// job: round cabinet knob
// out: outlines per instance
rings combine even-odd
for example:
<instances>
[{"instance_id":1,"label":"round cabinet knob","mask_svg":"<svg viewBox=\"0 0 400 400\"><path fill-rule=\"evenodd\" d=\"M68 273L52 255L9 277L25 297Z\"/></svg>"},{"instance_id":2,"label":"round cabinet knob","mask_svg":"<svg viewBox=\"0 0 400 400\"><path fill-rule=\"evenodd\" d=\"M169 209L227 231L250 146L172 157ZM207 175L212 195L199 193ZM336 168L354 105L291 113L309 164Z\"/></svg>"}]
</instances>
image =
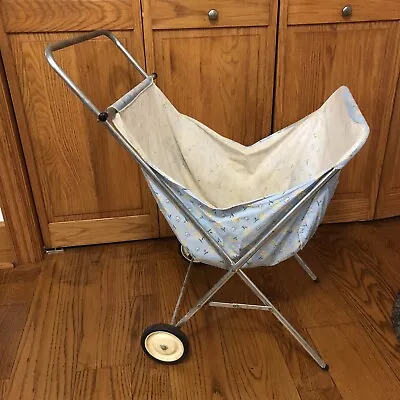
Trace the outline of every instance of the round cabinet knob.
<instances>
[{"instance_id":1,"label":"round cabinet knob","mask_svg":"<svg viewBox=\"0 0 400 400\"><path fill-rule=\"evenodd\" d=\"M214 9L210 9L208 13L208 17L210 21L214 21L218 19L218 11Z\"/></svg>"},{"instance_id":2,"label":"round cabinet knob","mask_svg":"<svg viewBox=\"0 0 400 400\"><path fill-rule=\"evenodd\" d=\"M351 17L352 15L352 6L350 5L345 5L347 6L343 7L342 12L342 16L345 17Z\"/></svg>"}]
</instances>

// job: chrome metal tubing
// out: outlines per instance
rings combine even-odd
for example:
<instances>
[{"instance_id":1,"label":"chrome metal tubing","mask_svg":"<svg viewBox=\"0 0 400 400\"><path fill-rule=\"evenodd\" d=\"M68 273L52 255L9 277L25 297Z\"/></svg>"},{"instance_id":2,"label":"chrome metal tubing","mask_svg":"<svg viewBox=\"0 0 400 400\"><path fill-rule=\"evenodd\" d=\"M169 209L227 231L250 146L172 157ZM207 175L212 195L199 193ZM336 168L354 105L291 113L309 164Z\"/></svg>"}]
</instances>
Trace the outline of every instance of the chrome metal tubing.
<instances>
[{"instance_id":1,"label":"chrome metal tubing","mask_svg":"<svg viewBox=\"0 0 400 400\"><path fill-rule=\"evenodd\" d=\"M208 305L212 307L228 308L239 309L257 310L266 311L270 311L271 307L270 306L260 305L247 304L239 303L217 302L209 302Z\"/></svg>"},{"instance_id":2,"label":"chrome metal tubing","mask_svg":"<svg viewBox=\"0 0 400 400\"><path fill-rule=\"evenodd\" d=\"M175 324L176 318L180 308L181 303L187 283L190 272L193 262L194 261L190 261L184 280L180 291L176 305L171 320L170 324L173 325Z\"/></svg>"},{"instance_id":3,"label":"chrome metal tubing","mask_svg":"<svg viewBox=\"0 0 400 400\"><path fill-rule=\"evenodd\" d=\"M56 62L53 55L54 52L100 36L106 36L117 46L128 59L131 64L135 67L144 78L149 78L149 76L126 49L117 38L117 37L110 32L105 30L95 30L97 31L90 32L61 41L50 44L45 50L45 56L48 62L53 69L67 84L70 88L93 113L97 116L100 114L100 111L60 66Z\"/></svg>"},{"instance_id":4,"label":"chrome metal tubing","mask_svg":"<svg viewBox=\"0 0 400 400\"><path fill-rule=\"evenodd\" d=\"M259 242L236 262L232 266L230 270L209 290L187 314L179 320L176 326L179 327L188 321L204 304L208 302L223 285L255 254L273 235L286 221L292 217L302 205L310 199L335 175L340 171L333 168L323 176L315 185L288 213L263 235ZM216 250L221 248L217 243L212 243L215 249ZM195 225L196 227L201 226L196 220ZM230 260L229 255L228 258Z\"/></svg>"},{"instance_id":5,"label":"chrome metal tubing","mask_svg":"<svg viewBox=\"0 0 400 400\"><path fill-rule=\"evenodd\" d=\"M297 261L312 280L315 282L319 279L304 261L298 254L295 254L294 256Z\"/></svg>"},{"instance_id":6,"label":"chrome metal tubing","mask_svg":"<svg viewBox=\"0 0 400 400\"><path fill-rule=\"evenodd\" d=\"M242 270L238 270L238 275L247 285L260 300L264 305L268 306L273 314L291 334L301 345L307 352L317 363L321 368L325 369L327 365L316 350L308 344L308 343L298 332L286 319L270 301L263 293L251 280Z\"/></svg>"}]
</instances>

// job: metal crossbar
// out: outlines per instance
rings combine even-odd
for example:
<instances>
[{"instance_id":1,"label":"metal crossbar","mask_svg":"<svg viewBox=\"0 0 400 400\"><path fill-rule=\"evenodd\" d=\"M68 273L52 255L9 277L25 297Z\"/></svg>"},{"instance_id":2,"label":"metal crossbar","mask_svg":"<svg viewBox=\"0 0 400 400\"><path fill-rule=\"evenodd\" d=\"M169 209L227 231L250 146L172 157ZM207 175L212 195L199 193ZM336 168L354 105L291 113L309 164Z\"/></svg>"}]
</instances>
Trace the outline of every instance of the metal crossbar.
<instances>
[{"instance_id":1,"label":"metal crossbar","mask_svg":"<svg viewBox=\"0 0 400 400\"><path fill-rule=\"evenodd\" d=\"M240 268L235 272L258 298L262 303L264 305L258 305L237 303L215 302L208 302L209 294L211 291L212 293L211 297L229 280L225 278L229 273L229 271L206 294L175 326L179 327L189 320L192 316L206 304L213 307L231 308L238 309L246 309L266 311L270 311L308 353L322 369L327 369L328 365L321 357L318 353L300 334L279 311L257 286L254 283ZM193 262L190 262L189 267L182 286L172 320L175 321L181 302L183 294L187 284L189 271ZM220 282L224 279L223 283ZM204 300L206 297L208 300Z\"/></svg>"}]
</instances>

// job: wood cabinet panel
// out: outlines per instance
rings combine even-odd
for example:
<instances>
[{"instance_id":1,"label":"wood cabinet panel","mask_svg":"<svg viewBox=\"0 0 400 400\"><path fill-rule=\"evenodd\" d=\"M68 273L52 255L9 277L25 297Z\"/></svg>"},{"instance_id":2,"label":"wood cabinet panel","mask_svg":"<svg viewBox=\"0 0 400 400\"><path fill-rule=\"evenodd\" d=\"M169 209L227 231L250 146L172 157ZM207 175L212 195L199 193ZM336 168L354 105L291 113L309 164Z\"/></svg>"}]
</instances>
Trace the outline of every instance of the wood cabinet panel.
<instances>
[{"instance_id":1,"label":"wood cabinet panel","mask_svg":"<svg viewBox=\"0 0 400 400\"><path fill-rule=\"evenodd\" d=\"M157 83L179 111L195 118L227 137L246 145L250 145L270 133L272 102L273 78L273 65L269 57L273 56L268 28L237 28L206 30L174 31L154 31L155 67L159 77Z\"/></svg>"},{"instance_id":2,"label":"wood cabinet panel","mask_svg":"<svg viewBox=\"0 0 400 400\"><path fill-rule=\"evenodd\" d=\"M3 20L6 32L54 32L77 31L101 29L118 30L134 28L135 17L134 14L135 7L132 6L132 0L36 0L1 0Z\"/></svg>"},{"instance_id":3,"label":"wood cabinet panel","mask_svg":"<svg viewBox=\"0 0 400 400\"><path fill-rule=\"evenodd\" d=\"M151 0L150 4L151 12L151 22L153 29L199 28L219 27L234 26L251 26L268 25L270 17L270 6L271 0L216 0L211 2L207 0ZM216 9L218 13L218 20L209 21L208 13L210 9Z\"/></svg>"},{"instance_id":4,"label":"wood cabinet panel","mask_svg":"<svg viewBox=\"0 0 400 400\"><path fill-rule=\"evenodd\" d=\"M0 203L2 218L0 218L0 225L4 235L0 235L0 251L3 255L3 261L13 261L20 264L40 261L43 257L43 244L27 171L18 130L16 125L15 116L3 63L3 34L0 22L0 45L2 49L2 57L0 57L0 175ZM7 221L1 226L2 220ZM11 250L13 254L11 258L10 254Z\"/></svg>"},{"instance_id":5,"label":"wood cabinet panel","mask_svg":"<svg viewBox=\"0 0 400 400\"><path fill-rule=\"evenodd\" d=\"M400 5L398 0L352 0L348 2L341 0L289 0L288 5L288 25L314 24L351 22L368 21L393 20L400 19ZM342 8L348 4L352 6L352 17L342 17Z\"/></svg>"},{"instance_id":6,"label":"wood cabinet panel","mask_svg":"<svg viewBox=\"0 0 400 400\"><path fill-rule=\"evenodd\" d=\"M63 236L59 233L65 228L65 245L70 245L70 224L61 224L66 221L93 220L131 216L128 231L132 233L132 239L136 239L139 231L146 237L154 237L158 235L157 213L155 204L137 164L72 93L58 76L48 66L44 56L44 48L48 43L71 37L70 33L45 33L41 34L17 34L9 35L29 131L29 137L40 182L40 188L35 188L35 198L40 198L44 203L48 224L61 223L57 229L57 238L53 240L52 233L55 229L50 230L51 243L46 246L63 246ZM139 81L140 77L123 56L107 38L101 38L63 50L56 54L56 58L72 78L102 110ZM132 31L115 32L122 42L143 65L143 51L140 45L140 37ZM115 240L115 230L102 233L102 242ZM143 233L143 216L148 216L148 231ZM127 231L126 220L121 223L121 230ZM94 229L93 243L100 242ZM79 244L79 239L75 238L74 245ZM129 235L125 235L125 240L129 240Z\"/></svg>"},{"instance_id":7,"label":"wood cabinet panel","mask_svg":"<svg viewBox=\"0 0 400 400\"><path fill-rule=\"evenodd\" d=\"M378 199L376 207L375 218L384 218L399 215L400 213L400 128L400 80L397 87L395 103L393 111L388 140L380 183Z\"/></svg>"},{"instance_id":8,"label":"wood cabinet panel","mask_svg":"<svg viewBox=\"0 0 400 400\"><path fill-rule=\"evenodd\" d=\"M374 214L375 204L388 132L395 87L399 71L399 56L400 22L389 22L296 26L285 27L280 31L274 128L276 130L288 125L307 115L319 107L333 91L342 85L348 86L371 128L371 133L367 143L361 151L344 170L336 193L327 215L327 221L338 221L371 219Z\"/></svg>"}]
</instances>

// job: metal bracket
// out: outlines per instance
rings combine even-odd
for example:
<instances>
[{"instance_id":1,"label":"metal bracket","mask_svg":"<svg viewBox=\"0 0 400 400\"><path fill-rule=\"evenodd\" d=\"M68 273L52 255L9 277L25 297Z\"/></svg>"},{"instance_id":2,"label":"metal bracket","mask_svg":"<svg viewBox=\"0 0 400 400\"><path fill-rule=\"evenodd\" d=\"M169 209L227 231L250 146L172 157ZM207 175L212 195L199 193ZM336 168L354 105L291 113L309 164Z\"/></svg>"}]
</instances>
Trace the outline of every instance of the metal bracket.
<instances>
[{"instance_id":1,"label":"metal bracket","mask_svg":"<svg viewBox=\"0 0 400 400\"><path fill-rule=\"evenodd\" d=\"M51 248L49 249L45 249L45 253L48 255L55 254L64 253L64 248Z\"/></svg>"}]
</instances>

